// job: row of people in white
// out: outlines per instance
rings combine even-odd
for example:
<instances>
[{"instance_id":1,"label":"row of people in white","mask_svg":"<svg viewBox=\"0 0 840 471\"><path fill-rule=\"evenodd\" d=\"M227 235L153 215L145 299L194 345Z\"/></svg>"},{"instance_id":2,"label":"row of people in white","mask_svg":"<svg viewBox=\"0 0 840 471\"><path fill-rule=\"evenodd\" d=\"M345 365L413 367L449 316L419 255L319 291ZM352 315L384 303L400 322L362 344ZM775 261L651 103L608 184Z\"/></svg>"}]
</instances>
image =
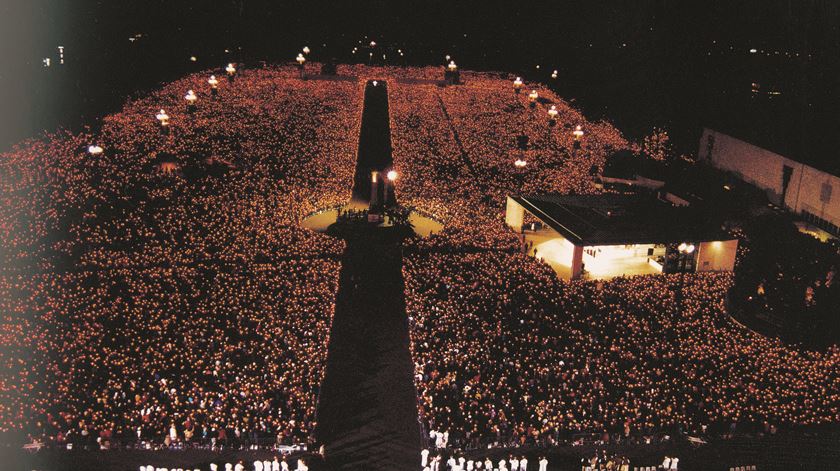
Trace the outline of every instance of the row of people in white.
<instances>
[{"instance_id":1,"label":"row of people in white","mask_svg":"<svg viewBox=\"0 0 840 471\"><path fill-rule=\"evenodd\" d=\"M679 457L671 457L665 456L661 468L664 470L673 470L675 471L678 470Z\"/></svg>"},{"instance_id":2,"label":"row of people in white","mask_svg":"<svg viewBox=\"0 0 840 471\"><path fill-rule=\"evenodd\" d=\"M260 461L254 461L253 466L253 471L291 471L289 465L284 458L282 461L278 461L276 457L273 461L266 460ZM189 469L179 468L170 468L156 467L152 465L139 466L139 471L190 471ZM245 465L240 462L235 464L227 463L224 466L224 471L246 471ZM296 467L293 471L308 471L309 469L303 460L298 459ZM210 466L210 471L219 471L219 465L212 463ZM200 471L197 467L194 471Z\"/></svg>"},{"instance_id":3,"label":"row of people in white","mask_svg":"<svg viewBox=\"0 0 840 471\"><path fill-rule=\"evenodd\" d=\"M527 457L512 457L508 460L502 459L498 461L497 466L490 458L486 458L484 461L468 459L462 456L457 458L450 456L446 463L446 470L453 471L476 471L480 470L489 471L528 471L528 461ZM444 458L440 455L430 458L428 449L421 450L421 468L425 471L441 471L441 464ZM539 471L547 471L548 461L545 457L541 457L539 461Z\"/></svg>"}]
</instances>

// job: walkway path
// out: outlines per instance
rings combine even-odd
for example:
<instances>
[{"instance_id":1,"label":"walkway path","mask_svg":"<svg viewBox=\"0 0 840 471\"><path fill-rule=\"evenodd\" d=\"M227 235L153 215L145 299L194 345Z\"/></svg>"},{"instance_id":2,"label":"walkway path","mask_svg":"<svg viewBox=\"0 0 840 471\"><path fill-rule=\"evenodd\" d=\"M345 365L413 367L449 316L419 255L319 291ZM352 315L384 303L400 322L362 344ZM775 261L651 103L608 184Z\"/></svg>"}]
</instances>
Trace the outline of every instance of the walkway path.
<instances>
[{"instance_id":1,"label":"walkway path","mask_svg":"<svg viewBox=\"0 0 840 471\"><path fill-rule=\"evenodd\" d=\"M331 469L378 470L412 469L419 462L420 442L416 392L413 382L413 364L410 354L407 316L405 306L400 239L390 230L360 224L356 229L341 231L348 244L343 259L326 369L319 400L317 438L325 445L327 462ZM369 179L370 171L390 168L391 162L386 85L380 81L377 86L367 85L361 133L354 198L367 200L370 194Z\"/></svg>"}]
</instances>

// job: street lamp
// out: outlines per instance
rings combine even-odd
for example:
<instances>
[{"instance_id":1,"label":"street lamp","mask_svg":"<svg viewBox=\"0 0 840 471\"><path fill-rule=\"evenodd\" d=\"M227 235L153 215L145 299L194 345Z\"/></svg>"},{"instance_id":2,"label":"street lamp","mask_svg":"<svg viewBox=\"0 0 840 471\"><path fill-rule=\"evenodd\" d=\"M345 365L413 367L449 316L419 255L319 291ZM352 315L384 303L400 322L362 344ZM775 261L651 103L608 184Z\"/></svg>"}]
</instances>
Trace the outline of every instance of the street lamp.
<instances>
[{"instance_id":1,"label":"street lamp","mask_svg":"<svg viewBox=\"0 0 840 471\"><path fill-rule=\"evenodd\" d=\"M308 46L304 46L302 50L304 54L308 55L310 52L310 48Z\"/></svg>"},{"instance_id":2,"label":"street lamp","mask_svg":"<svg viewBox=\"0 0 840 471\"><path fill-rule=\"evenodd\" d=\"M164 109L160 109L160 111L156 114L156 118L159 122L162 132L167 133L168 131L169 120L170 118L168 114L166 113Z\"/></svg>"},{"instance_id":3,"label":"street lamp","mask_svg":"<svg viewBox=\"0 0 840 471\"><path fill-rule=\"evenodd\" d=\"M529 94L528 96L530 107L535 108L538 97L538 94L536 90L532 90Z\"/></svg>"},{"instance_id":4,"label":"street lamp","mask_svg":"<svg viewBox=\"0 0 840 471\"><path fill-rule=\"evenodd\" d=\"M304 66L306 59L302 53L299 53L296 58L296 59L300 73L300 77L304 79L304 70L305 72Z\"/></svg>"},{"instance_id":5,"label":"street lamp","mask_svg":"<svg viewBox=\"0 0 840 471\"><path fill-rule=\"evenodd\" d=\"M457 66L454 61L453 59L452 61L450 61L447 67L450 72L454 72L457 71Z\"/></svg>"},{"instance_id":6,"label":"street lamp","mask_svg":"<svg viewBox=\"0 0 840 471\"><path fill-rule=\"evenodd\" d=\"M190 88L184 97L187 103L187 111L191 113L195 111L195 105L197 98L196 94Z\"/></svg>"},{"instance_id":7,"label":"street lamp","mask_svg":"<svg viewBox=\"0 0 840 471\"><path fill-rule=\"evenodd\" d=\"M551 75L552 80L553 79L556 79L558 76L558 70L554 69Z\"/></svg>"},{"instance_id":8,"label":"street lamp","mask_svg":"<svg viewBox=\"0 0 840 471\"><path fill-rule=\"evenodd\" d=\"M228 80L232 82L234 80L234 76L236 73L236 69L233 63L228 63L227 68L226 66L225 70L227 74Z\"/></svg>"},{"instance_id":9,"label":"street lamp","mask_svg":"<svg viewBox=\"0 0 840 471\"><path fill-rule=\"evenodd\" d=\"M584 133L581 126L577 125L572 133L574 137L574 148L577 149L581 147L581 138L583 137Z\"/></svg>"},{"instance_id":10,"label":"street lamp","mask_svg":"<svg viewBox=\"0 0 840 471\"><path fill-rule=\"evenodd\" d=\"M514 162L515 167L520 168L520 169L525 167L527 164L526 160L518 159Z\"/></svg>"},{"instance_id":11,"label":"street lamp","mask_svg":"<svg viewBox=\"0 0 840 471\"><path fill-rule=\"evenodd\" d=\"M393 182L397 180L399 175L398 174L395 170L389 170L386 175L388 180Z\"/></svg>"},{"instance_id":12,"label":"street lamp","mask_svg":"<svg viewBox=\"0 0 840 471\"><path fill-rule=\"evenodd\" d=\"M521 79L521 77L515 77L517 78L513 81L513 85L515 92L516 93L520 93L523 83Z\"/></svg>"},{"instance_id":13,"label":"street lamp","mask_svg":"<svg viewBox=\"0 0 840 471\"><path fill-rule=\"evenodd\" d=\"M103 148L97 145L90 145L87 150L90 155L99 155L103 153Z\"/></svg>"},{"instance_id":14,"label":"street lamp","mask_svg":"<svg viewBox=\"0 0 840 471\"><path fill-rule=\"evenodd\" d=\"M216 75L211 75L207 82L210 86L211 88L211 95L216 96L218 92L218 83L219 83L215 76Z\"/></svg>"},{"instance_id":15,"label":"street lamp","mask_svg":"<svg viewBox=\"0 0 840 471\"><path fill-rule=\"evenodd\" d=\"M552 125L556 124L556 119L558 115L558 112L556 108L556 105L552 105L548 112L550 123Z\"/></svg>"}]
</instances>

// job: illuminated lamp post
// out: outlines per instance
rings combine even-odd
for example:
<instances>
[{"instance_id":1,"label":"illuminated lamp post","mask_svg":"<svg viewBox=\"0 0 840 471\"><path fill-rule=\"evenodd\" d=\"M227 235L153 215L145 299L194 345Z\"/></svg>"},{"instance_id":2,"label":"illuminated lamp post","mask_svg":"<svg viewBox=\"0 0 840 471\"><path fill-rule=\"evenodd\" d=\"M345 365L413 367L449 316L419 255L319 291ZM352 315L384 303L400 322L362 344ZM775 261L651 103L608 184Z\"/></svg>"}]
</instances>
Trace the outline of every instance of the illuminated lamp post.
<instances>
[{"instance_id":1,"label":"illuminated lamp post","mask_svg":"<svg viewBox=\"0 0 840 471\"><path fill-rule=\"evenodd\" d=\"M389 206L395 204L395 188L394 190L395 183L399 176L395 170L389 170L386 175L386 182L384 194L384 202L386 206Z\"/></svg>"},{"instance_id":2,"label":"illuminated lamp post","mask_svg":"<svg viewBox=\"0 0 840 471\"><path fill-rule=\"evenodd\" d=\"M691 254L695 251L695 246L690 243L682 242L677 248L679 253L679 257L677 267L680 273L680 280L679 289L677 293L677 313L682 313L682 302L684 291L684 286L685 274L688 270L688 261L691 260Z\"/></svg>"},{"instance_id":3,"label":"illuminated lamp post","mask_svg":"<svg viewBox=\"0 0 840 471\"><path fill-rule=\"evenodd\" d=\"M556 120L559 113L558 112L556 108L556 105L552 105L550 109L548 111L549 118L549 122L550 126L552 126L556 125Z\"/></svg>"},{"instance_id":4,"label":"illuminated lamp post","mask_svg":"<svg viewBox=\"0 0 840 471\"><path fill-rule=\"evenodd\" d=\"M575 150L580 149L581 145L581 139L584 135L584 131L583 131L581 126L579 125L578 124L573 132L574 140L573 147Z\"/></svg>"},{"instance_id":5,"label":"illuminated lamp post","mask_svg":"<svg viewBox=\"0 0 840 471\"><path fill-rule=\"evenodd\" d=\"M538 94L536 90L532 90L528 95L529 105L532 108L536 107L537 100L539 95Z\"/></svg>"},{"instance_id":6,"label":"illuminated lamp post","mask_svg":"<svg viewBox=\"0 0 840 471\"><path fill-rule=\"evenodd\" d=\"M197 97L193 90L189 89L184 98L187 103L187 109L188 113L193 113L196 109L196 105Z\"/></svg>"},{"instance_id":7,"label":"illuminated lamp post","mask_svg":"<svg viewBox=\"0 0 840 471\"><path fill-rule=\"evenodd\" d=\"M217 96L218 94L218 83L219 83L215 76L216 75L211 75L207 82L210 85L211 89L211 95L213 96Z\"/></svg>"},{"instance_id":8,"label":"illuminated lamp post","mask_svg":"<svg viewBox=\"0 0 840 471\"><path fill-rule=\"evenodd\" d=\"M309 47L308 46L304 46L302 50L302 52L306 55L308 55L311 51Z\"/></svg>"},{"instance_id":9,"label":"illuminated lamp post","mask_svg":"<svg viewBox=\"0 0 840 471\"><path fill-rule=\"evenodd\" d=\"M554 69L551 75L552 80L553 79L557 79L558 75L558 70Z\"/></svg>"},{"instance_id":10,"label":"illuminated lamp post","mask_svg":"<svg viewBox=\"0 0 840 471\"><path fill-rule=\"evenodd\" d=\"M225 69L227 76L229 82L233 82L235 75L237 71L233 63L228 63L227 67Z\"/></svg>"},{"instance_id":11,"label":"illuminated lamp post","mask_svg":"<svg viewBox=\"0 0 840 471\"><path fill-rule=\"evenodd\" d=\"M303 79L305 78L305 65L306 59L302 53L299 53L296 58L296 62L297 61L300 74L300 78Z\"/></svg>"},{"instance_id":12,"label":"illuminated lamp post","mask_svg":"<svg viewBox=\"0 0 840 471\"><path fill-rule=\"evenodd\" d=\"M445 79L448 84L456 84L460 83L460 73L456 64L454 60L450 60L450 61L446 68L445 75Z\"/></svg>"},{"instance_id":13,"label":"illuminated lamp post","mask_svg":"<svg viewBox=\"0 0 840 471\"><path fill-rule=\"evenodd\" d=\"M158 120L161 127L161 131L166 134L168 131L169 122L170 116L166 113L164 109L160 109L160 111L156 115L156 119Z\"/></svg>"},{"instance_id":14,"label":"illuminated lamp post","mask_svg":"<svg viewBox=\"0 0 840 471\"><path fill-rule=\"evenodd\" d=\"M103 153L103 148L97 145L90 145L87 150L90 155L95 156L99 155Z\"/></svg>"},{"instance_id":15,"label":"illuminated lamp post","mask_svg":"<svg viewBox=\"0 0 840 471\"><path fill-rule=\"evenodd\" d=\"M526 160L518 159L514 162L514 164L517 169L521 169L525 167L527 164Z\"/></svg>"},{"instance_id":16,"label":"illuminated lamp post","mask_svg":"<svg viewBox=\"0 0 840 471\"><path fill-rule=\"evenodd\" d=\"M513 86L515 93L519 94L523 86L523 81L522 83L521 77L516 77L516 78L513 82Z\"/></svg>"}]
</instances>

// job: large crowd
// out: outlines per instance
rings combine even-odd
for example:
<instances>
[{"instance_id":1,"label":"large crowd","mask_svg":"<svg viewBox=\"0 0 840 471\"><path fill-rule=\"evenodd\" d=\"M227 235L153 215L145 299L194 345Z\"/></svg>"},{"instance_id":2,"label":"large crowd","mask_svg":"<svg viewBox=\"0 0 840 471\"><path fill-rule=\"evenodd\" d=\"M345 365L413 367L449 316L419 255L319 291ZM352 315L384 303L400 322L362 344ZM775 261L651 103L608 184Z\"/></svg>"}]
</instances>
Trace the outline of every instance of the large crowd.
<instances>
[{"instance_id":1,"label":"large crowd","mask_svg":"<svg viewBox=\"0 0 840 471\"><path fill-rule=\"evenodd\" d=\"M57 132L19 145L0 159L0 219L2 323L0 327L0 432L4 442L37 441L102 446L118 443L304 443L311 440L318 390L323 374L343 242L299 228L296 223L309 212L346 201L351 194L363 88L360 83L298 80L293 69L280 67L240 71L232 82L221 80L214 95L207 81L213 70L175 81L107 116L98 132ZM191 89L197 97L195 110L189 110L183 96ZM162 108L170 118L165 128L156 118Z\"/></svg>"},{"instance_id":2,"label":"large crowd","mask_svg":"<svg viewBox=\"0 0 840 471\"><path fill-rule=\"evenodd\" d=\"M438 87L441 70L342 66L338 72L359 80L301 79L291 66L243 70L212 93L207 81L211 71L172 82L105 118L100 130L74 134L60 131L22 144L0 157L0 433L3 441L36 440L106 446L111 442L198 443L302 443L312 439L318 390L323 375L343 242L299 228L300 219L322 207L338 207L350 199L365 79L389 79L389 105L398 201L442 222L446 228L427 239L407 241L403 268L420 415L427 432L446 433L451 446L559 444L586 433L611 441L663 433L705 434L840 422L840 350L809 351L760 336L731 321L722 305L732 274L662 275L593 282L560 282L550 267L519 253L520 239L502 223L506 195L514 193L591 193L601 191L594 182L609 153L632 146L608 123L591 123L551 91L530 83L517 95L509 75L462 72L463 85ZM188 111L183 95L191 88L197 97L195 109ZM165 128L154 118L163 108L170 119ZM546 112L558 111L552 124Z\"/></svg>"},{"instance_id":3,"label":"large crowd","mask_svg":"<svg viewBox=\"0 0 840 471\"><path fill-rule=\"evenodd\" d=\"M579 433L593 433L608 441L652 436L658 433L717 434L795 426L816 426L840 421L840 349L819 352L801 350L754 333L733 322L723 310L724 296L733 279L729 273L645 276L598 282L559 282L551 269L519 254L439 254L409 257L404 268L417 384L421 394L421 416L429 429L448 432L450 442L464 447L488 444L551 444L572 442Z\"/></svg>"}]
</instances>

